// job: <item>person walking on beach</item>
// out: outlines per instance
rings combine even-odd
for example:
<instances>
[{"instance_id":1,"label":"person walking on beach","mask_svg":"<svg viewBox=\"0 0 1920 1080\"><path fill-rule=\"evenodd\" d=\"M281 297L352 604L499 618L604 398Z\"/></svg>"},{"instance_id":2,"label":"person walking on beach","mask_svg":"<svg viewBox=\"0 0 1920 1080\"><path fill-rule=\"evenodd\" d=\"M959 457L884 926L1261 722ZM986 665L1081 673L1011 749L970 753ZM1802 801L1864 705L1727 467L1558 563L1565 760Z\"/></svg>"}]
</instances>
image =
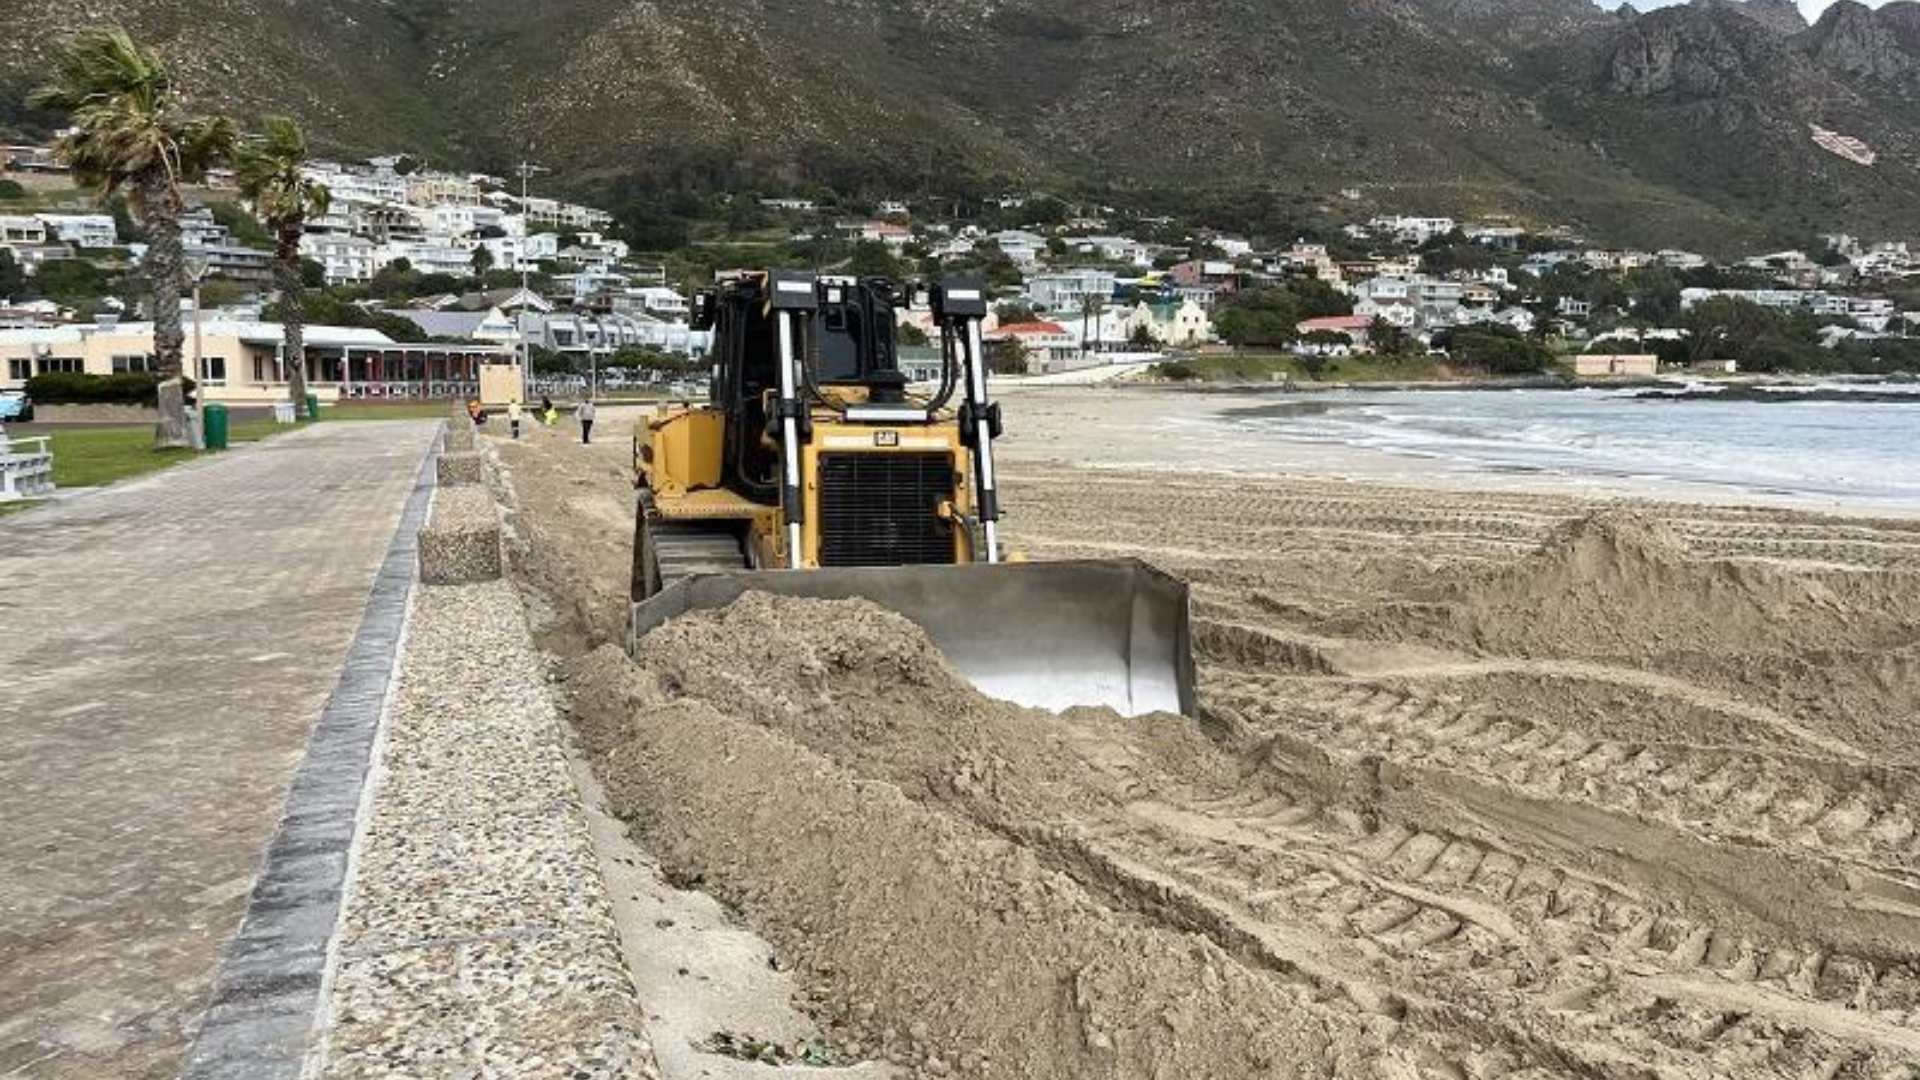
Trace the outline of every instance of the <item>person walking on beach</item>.
<instances>
[{"instance_id":1,"label":"person walking on beach","mask_svg":"<svg viewBox=\"0 0 1920 1080\"><path fill-rule=\"evenodd\" d=\"M554 426L557 420L557 412L549 396L543 393L539 418L544 425L550 427Z\"/></svg>"},{"instance_id":2,"label":"person walking on beach","mask_svg":"<svg viewBox=\"0 0 1920 1080\"><path fill-rule=\"evenodd\" d=\"M509 402L507 412L510 427L511 437L515 440L519 439L522 414L522 408L520 402L516 399Z\"/></svg>"},{"instance_id":3,"label":"person walking on beach","mask_svg":"<svg viewBox=\"0 0 1920 1080\"><path fill-rule=\"evenodd\" d=\"M595 405L592 399L588 398L582 402L577 411L577 415L580 425L583 445L590 445L591 430L595 419Z\"/></svg>"}]
</instances>

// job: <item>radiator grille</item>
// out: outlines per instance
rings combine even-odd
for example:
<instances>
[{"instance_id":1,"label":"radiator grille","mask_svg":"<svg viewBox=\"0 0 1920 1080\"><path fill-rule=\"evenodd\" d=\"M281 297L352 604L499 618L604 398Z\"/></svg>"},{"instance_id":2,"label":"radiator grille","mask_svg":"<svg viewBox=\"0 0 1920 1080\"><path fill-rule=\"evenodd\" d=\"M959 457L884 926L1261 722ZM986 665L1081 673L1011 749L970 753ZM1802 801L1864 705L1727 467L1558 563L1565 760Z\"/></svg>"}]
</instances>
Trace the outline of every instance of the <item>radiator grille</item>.
<instances>
[{"instance_id":1,"label":"radiator grille","mask_svg":"<svg viewBox=\"0 0 1920 1080\"><path fill-rule=\"evenodd\" d=\"M938 504L953 496L952 458L943 454L823 454L820 460L819 526L821 539L820 562L825 567L848 567L945 564L954 562L953 526L937 517Z\"/></svg>"}]
</instances>

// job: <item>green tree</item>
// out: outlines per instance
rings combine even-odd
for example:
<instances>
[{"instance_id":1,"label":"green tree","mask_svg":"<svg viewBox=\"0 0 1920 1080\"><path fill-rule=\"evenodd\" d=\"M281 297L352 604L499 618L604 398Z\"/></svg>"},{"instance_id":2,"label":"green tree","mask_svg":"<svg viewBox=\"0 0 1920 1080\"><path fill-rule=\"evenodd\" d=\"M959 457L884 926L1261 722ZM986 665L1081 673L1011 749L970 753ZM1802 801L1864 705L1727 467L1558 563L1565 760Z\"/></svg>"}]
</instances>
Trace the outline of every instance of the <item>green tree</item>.
<instances>
[{"instance_id":1,"label":"green tree","mask_svg":"<svg viewBox=\"0 0 1920 1080\"><path fill-rule=\"evenodd\" d=\"M484 282L487 274L494 266L494 260L490 249L484 246L476 246L471 257L471 264L474 276L478 280Z\"/></svg>"},{"instance_id":2,"label":"green tree","mask_svg":"<svg viewBox=\"0 0 1920 1080\"><path fill-rule=\"evenodd\" d=\"M855 244L846 266L846 273L859 278L877 277L891 279L902 277L902 266L883 242L863 240Z\"/></svg>"},{"instance_id":3,"label":"green tree","mask_svg":"<svg viewBox=\"0 0 1920 1080\"><path fill-rule=\"evenodd\" d=\"M268 227L262 225L260 218L235 202L220 201L207 204L207 208L216 222L228 230L240 246L270 251L275 245L275 237ZM236 156L245 149L236 150Z\"/></svg>"},{"instance_id":4,"label":"green tree","mask_svg":"<svg viewBox=\"0 0 1920 1080\"><path fill-rule=\"evenodd\" d=\"M1016 301L998 304L994 310L1001 326L1036 321L1038 317L1032 306Z\"/></svg>"},{"instance_id":5,"label":"green tree","mask_svg":"<svg viewBox=\"0 0 1920 1080\"><path fill-rule=\"evenodd\" d=\"M285 116L268 116L262 121L263 134L243 145L236 159L236 176L240 190L253 203L256 212L272 231L274 243L274 282L279 293L283 344L290 398L298 410L306 399L304 331L304 283L300 245L309 215L325 214L331 202L329 189L305 176L303 170L308 158L306 138L296 122Z\"/></svg>"},{"instance_id":6,"label":"green tree","mask_svg":"<svg viewBox=\"0 0 1920 1080\"><path fill-rule=\"evenodd\" d=\"M930 342L927 333L918 326L909 322L898 325L896 337L899 345L911 347L926 347Z\"/></svg>"},{"instance_id":7,"label":"green tree","mask_svg":"<svg viewBox=\"0 0 1920 1080\"><path fill-rule=\"evenodd\" d=\"M1252 347L1275 348L1284 346L1295 340L1299 323L1305 318L1299 301L1290 290L1275 288L1260 288L1245 291L1228 298L1214 318L1217 331L1223 339L1238 348Z\"/></svg>"},{"instance_id":8,"label":"green tree","mask_svg":"<svg viewBox=\"0 0 1920 1080\"><path fill-rule=\"evenodd\" d=\"M112 293L113 281L109 274L91 261L83 259L63 259L45 262L31 280L31 288L41 296L69 306L79 307L89 302L101 299Z\"/></svg>"},{"instance_id":9,"label":"green tree","mask_svg":"<svg viewBox=\"0 0 1920 1080\"><path fill-rule=\"evenodd\" d=\"M20 297L25 289L27 280L24 271L17 263L10 249L0 248L0 299L10 299Z\"/></svg>"},{"instance_id":10,"label":"green tree","mask_svg":"<svg viewBox=\"0 0 1920 1080\"><path fill-rule=\"evenodd\" d=\"M26 189L16 181L9 179L0 179L0 201L11 201L24 199L27 194Z\"/></svg>"},{"instance_id":11,"label":"green tree","mask_svg":"<svg viewBox=\"0 0 1920 1080\"><path fill-rule=\"evenodd\" d=\"M1369 330L1369 339L1376 352L1385 356L1398 356L1412 351L1412 338L1405 330L1387 321L1383 318L1376 316L1371 323Z\"/></svg>"},{"instance_id":12,"label":"green tree","mask_svg":"<svg viewBox=\"0 0 1920 1080\"><path fill-rule=\"evenodd\" d=\"M300 274L303 287L310 289L319 289L326 287L326 267L320 262L311 258L302 258L300 262Z\"/></svg>"},{"instance_id":13,"label":"green tree","mask_svg":"<svg viewBox=\"0 0 1920 1080\"><path fill-rule=\"evenodd\" d=\"M210 166L227 158L234 143L234 128L228 119L189 115L162 58L118 27L85 29L62 43L53 55L54 78L29 95L32 105L67 112L70 129L55 146L59 158L69 166L76 180L108 197L126 192L131 208L150 232L150 245L143 263L150 284L156 371L163 377L157 399L161 420L156 429L156 445L175 448L188 444L182 372L183 335L179 302L188 285L180 228L184 207L181 185L201 179Z\"/></svg>"},{"instance_id":14,"label":"green tree","mask_svg":"<svg viewBox=\"0 0 1920 1080\"><path fill-rule=\"evenodd\" d=\"M379 269L366 287L370 295L379 299L391 301L405 299L417 294L415 290L421 275L414 270L409 260L399 257Z\"/></svg>"},{"instance_id":15,"label":"green tree","mask_svg":"<svg viewBox=\"0 0 1920 1080\"><path fill-rule=\"evenodd\" d=\"M1436 336L1436 343L1447 349L1453 362L1497 375L1535 374L1548 370L1554 359L1554 353L1542 343L1506 326L1485 325L1458 327Z\"/></svg>"}]
</instances>

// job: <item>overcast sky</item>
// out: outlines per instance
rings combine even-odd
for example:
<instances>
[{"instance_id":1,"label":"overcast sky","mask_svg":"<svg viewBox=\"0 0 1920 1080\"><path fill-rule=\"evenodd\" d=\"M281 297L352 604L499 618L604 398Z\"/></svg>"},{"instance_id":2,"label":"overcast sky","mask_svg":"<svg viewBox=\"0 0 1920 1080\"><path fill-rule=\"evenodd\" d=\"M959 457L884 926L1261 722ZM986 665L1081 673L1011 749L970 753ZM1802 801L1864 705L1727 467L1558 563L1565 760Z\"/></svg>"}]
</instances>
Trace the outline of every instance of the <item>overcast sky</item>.
<instances>
[{"instance_id":1,"label":"overcast sky","mask_svg":"<svg viewBox=\"0 0 1920 1080\"><path fill-rule=\"evenodd\" d=\"M1831 4L1834 0L1798 0L1798 5L1809 21L1815 21L1824 10ZM1642 10L1669 5L1684 0L1634 0L1636 7ZM1879 7L1886 0L1862 0L1870 7ZM1618 7L1618 3L1607 3L1607 7Z\"/></svg>"}]
</instances>

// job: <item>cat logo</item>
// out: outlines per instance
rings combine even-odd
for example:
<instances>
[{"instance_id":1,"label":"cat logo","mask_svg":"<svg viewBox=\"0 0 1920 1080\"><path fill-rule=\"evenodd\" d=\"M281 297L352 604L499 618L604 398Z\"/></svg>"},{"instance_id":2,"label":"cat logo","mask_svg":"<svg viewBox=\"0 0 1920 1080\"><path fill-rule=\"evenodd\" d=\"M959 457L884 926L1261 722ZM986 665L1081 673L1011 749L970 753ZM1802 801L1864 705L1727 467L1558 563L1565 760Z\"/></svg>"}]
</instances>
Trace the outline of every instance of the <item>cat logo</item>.
<instances>
[{"instance_id":1,"label":"cat logo","mask_svg":"<svg viewBox=\"0 0 1920 1080\"><path fill-rule=\"evenodd\" d=\"M900 434L896 431L888 430L876 432L874 436L874 443L876 447L885 448L897 448L900 444Z\"/></svg>"}]
</instances>

